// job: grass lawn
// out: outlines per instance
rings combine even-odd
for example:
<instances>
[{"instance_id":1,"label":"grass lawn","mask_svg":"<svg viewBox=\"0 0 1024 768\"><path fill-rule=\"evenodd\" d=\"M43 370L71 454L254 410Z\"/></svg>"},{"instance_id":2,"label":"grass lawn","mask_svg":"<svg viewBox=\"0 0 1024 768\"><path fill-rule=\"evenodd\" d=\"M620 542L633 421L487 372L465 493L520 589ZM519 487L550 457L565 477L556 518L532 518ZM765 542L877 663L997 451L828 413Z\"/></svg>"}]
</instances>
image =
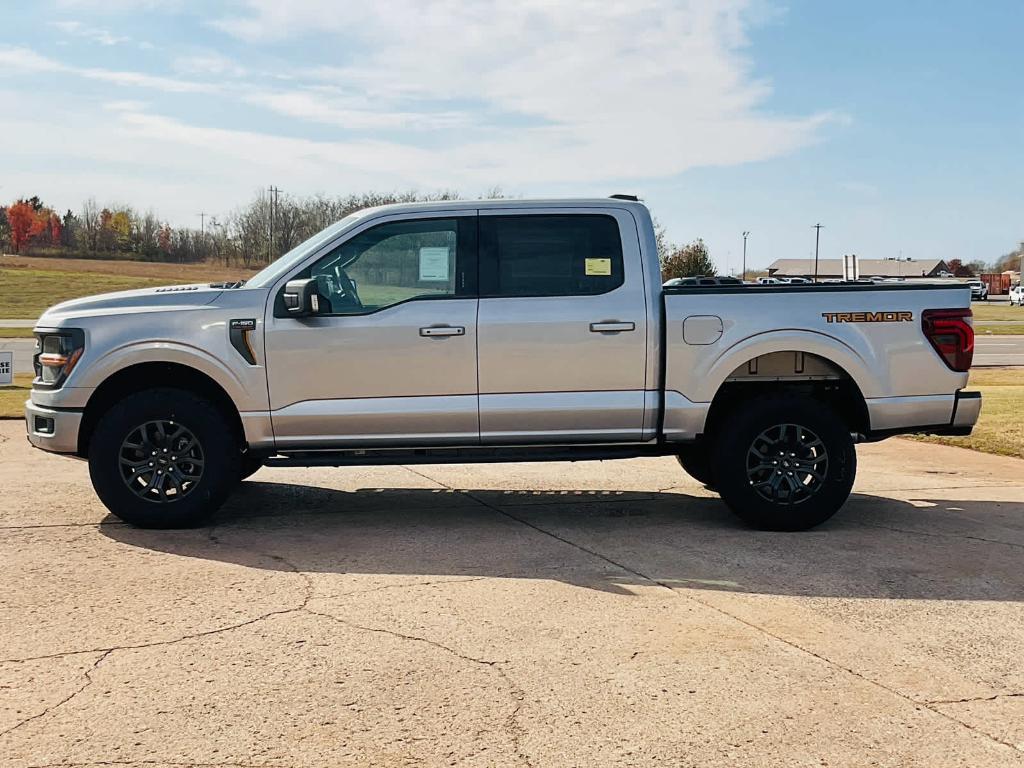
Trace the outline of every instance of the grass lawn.
<instances>
[{"instance_id":1,"label":"grass lawn","mask_svg":"<svg viewBox=\"0 0 1024 768\"><path fill-rule=\"evenodd\" d=\"M32 338L32 327L25 327L23 328L0 328L0 339L7 338Z\"/></svg>"},{"instance_id":2,"label":"grass lawn","mask_svg":"<svg viewBox=\"0 0 1024 768\"><path fill-rule=\"evenodd\" d=\"M1024 368L985 368L971 371L969 387L982 392L983 402L980 418L971 436L965 437L917 436L911 439L969 448L988 453L1024 458Z\"/></svg>"},{"instance_id":3,"label":"grass lawn","mask_svg":"<svg viewBox=\"0 0 1024 768\"><path fill-rule=\"evenodd\" d=\"M12 269L0 268L0 318L36 318L50 306L65 300L96 294L163 285L167 284L166 280L154 278L124 276L86 272L49 271L32 269Z\"/></svg>"},{"instance_id":4,"label":"grass lawn","mask_svg":"<svg viewBox=\"0 0 1024 768\"><path fill-rule=\"evenodd\" d=\"M971 307L975 321L1000 320L1005 320L1018 321L1024 323L1024 307L1011 306L1006 302L972 302Z\"/></svg>"},{"instance_id":5,"label":"grass lawn","mask_svg":"<svg viewBox=\"0 0 1024 768\"><path fill-rule=\"evenodd\" d=\"M33 374L15 374L13 386L0 386L0 418L23 418L24 402L28 399Z\"/></svg>"}]
</instances>

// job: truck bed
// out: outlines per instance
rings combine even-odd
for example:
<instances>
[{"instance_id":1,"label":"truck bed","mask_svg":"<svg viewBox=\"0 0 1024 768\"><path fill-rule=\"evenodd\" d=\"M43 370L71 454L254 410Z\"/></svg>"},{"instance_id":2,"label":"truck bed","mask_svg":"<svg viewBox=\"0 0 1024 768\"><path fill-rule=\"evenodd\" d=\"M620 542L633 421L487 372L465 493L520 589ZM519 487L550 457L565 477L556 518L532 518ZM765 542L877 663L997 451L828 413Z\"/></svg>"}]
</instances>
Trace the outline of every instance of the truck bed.
<instances>
[{"instance_id":1,"label":"truck bed","mask_svg":"<svg viewBox=\"0 0 1024 768\"><path fill-rule=\"evenodd\" d=\"M905 427L946 424L953 420L957 391L967 385L968 374L951 370L924 336L921 317L925 309L969 309L971 292L964 285L902 284L873 285L839 284L816 285L669 287L662 291L663 334L664 424L666 440L691 439L702 428L709 405L726 381L786 379L845 378L853 382L866 402L872 430L897 430Z\"/></svg>"}]
</instances>

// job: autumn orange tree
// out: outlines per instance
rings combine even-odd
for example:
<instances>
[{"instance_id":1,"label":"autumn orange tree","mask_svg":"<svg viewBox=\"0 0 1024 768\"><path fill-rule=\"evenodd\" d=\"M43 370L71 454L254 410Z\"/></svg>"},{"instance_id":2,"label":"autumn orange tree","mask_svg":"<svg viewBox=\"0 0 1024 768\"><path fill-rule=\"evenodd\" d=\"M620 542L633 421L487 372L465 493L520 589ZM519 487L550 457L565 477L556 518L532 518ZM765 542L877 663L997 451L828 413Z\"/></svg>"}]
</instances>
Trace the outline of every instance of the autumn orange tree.
<instances>
[{"instance_id":1,"label":"autumn orange tree","mask_svg":"<svg viewBox=\"0 0 1024 768\"><path fill-rule=\"evenodd\" d=\"M17 254L28 238L31 225L35 218L35 213L30 205L23 201L19 201L7 207L7 216L11 247Z\"/></svg>"}]
</instances>

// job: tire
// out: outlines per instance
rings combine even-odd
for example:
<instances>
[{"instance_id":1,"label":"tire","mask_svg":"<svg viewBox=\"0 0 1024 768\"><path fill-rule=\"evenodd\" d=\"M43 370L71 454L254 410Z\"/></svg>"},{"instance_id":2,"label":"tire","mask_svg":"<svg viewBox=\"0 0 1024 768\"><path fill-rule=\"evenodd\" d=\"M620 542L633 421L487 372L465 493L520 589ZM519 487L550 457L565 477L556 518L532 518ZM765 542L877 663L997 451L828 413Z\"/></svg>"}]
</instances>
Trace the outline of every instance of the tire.
<instances>
[{"instance_id":1,"label":"tire","mask_svg":"<svg viewBox=\"0 0 1024 768\"><path fill-rule=\"evenodd\" d=\"M683 470L693 478L710 489L714 489L715 484L712 472L711 458L709 452L709 446L703 442L694 442L696 443L681 446L676 458Z\"/></svg>"},{"instance_id":2,"label":"tire","mask_svg":"<svg viewBox=\"0 0 1024 768\"><path fill-rule=\"evenodd\" d=\"M239 480L243 481L255 473L265 465L262 458L246 454L242 454L239 461Z\"/></svg>"},{"instance_id":3,"label":"tire","mask_svg":"<svg viewBox=\"0 0 1024 768\"><path fill-rule=\"evenodd\" d=\"M97 495L110 512L125 522L144 528L180 528L198 526L221 506L237 483L240 470L240 452L234 432L224 413L213 403L191 392L169 388L155 388L136 393L123 399L100 418L90 442L88 455L90 476Z\"/></svg>"},{"instance_id":4,"label":"tire","mask_svg":"<svg viewBox=\"0 0 1024 768\"><path fill-rule=\"evenodd\" d=\"M849 428L829 405L809 398L789 395L775 395L751 401L727 416L720 424L719 436L712 453L717 490L730 509L749 525L762 530L799 531L810 529L831 518L843 505L849 496L856 475L856 454ZM816 477L807 470L815 470Z\"/></svg>"}]
</instances>

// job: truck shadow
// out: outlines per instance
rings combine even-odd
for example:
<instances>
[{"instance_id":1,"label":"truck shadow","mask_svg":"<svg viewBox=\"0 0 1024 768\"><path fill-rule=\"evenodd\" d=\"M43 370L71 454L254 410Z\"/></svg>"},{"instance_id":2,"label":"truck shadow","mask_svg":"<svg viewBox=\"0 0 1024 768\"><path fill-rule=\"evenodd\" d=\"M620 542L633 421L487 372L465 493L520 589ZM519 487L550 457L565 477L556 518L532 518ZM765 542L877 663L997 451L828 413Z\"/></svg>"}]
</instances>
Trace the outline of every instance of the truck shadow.
<instances>
[{"instance_id":1,"label":"truck shadow","mask_svg":"<svg viewBox=\"0 0 1024 768\"><path fill-rule=\"evenodd\" d=\"M108 522L100 527L105 536L134 547L258 568L319 574L546 579L625 595L656 582L666 586L747 593L818 597L1024 601L1024 502L914 499L908 502L856 493L837 517L814 531L790 534L753 531L742 526L717 498L660 492L394 489L367 488L353 491L249 481L229 500L211 528L186 531L147 531Z\"/></svg>"}]
</instances>

